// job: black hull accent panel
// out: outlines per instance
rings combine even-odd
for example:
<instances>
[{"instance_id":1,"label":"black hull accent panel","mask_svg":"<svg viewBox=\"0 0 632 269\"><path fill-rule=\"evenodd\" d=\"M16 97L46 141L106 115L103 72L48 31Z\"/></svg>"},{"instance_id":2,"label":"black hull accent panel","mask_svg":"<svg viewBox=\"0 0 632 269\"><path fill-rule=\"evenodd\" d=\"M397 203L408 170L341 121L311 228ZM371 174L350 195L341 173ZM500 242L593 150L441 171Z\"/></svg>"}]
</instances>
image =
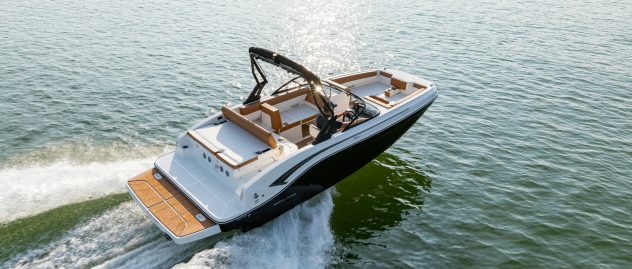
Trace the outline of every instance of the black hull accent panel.
<instances>
[{"instance_id":1,"label":"black hull accent panel","mask_svg":"<svg viewBox=\"0 0 632 269\"><path fill-rule=\"evenodd\" d=\"M264 205L240 219L219 225L223 232L238 228L243 232L259 227L334 185L344 179L370 162L386 150L414 125L432 103L432 101L422 109L400 122L363 141L330 156L313 166L290 186Z\"/></svg>"}]
</instances>

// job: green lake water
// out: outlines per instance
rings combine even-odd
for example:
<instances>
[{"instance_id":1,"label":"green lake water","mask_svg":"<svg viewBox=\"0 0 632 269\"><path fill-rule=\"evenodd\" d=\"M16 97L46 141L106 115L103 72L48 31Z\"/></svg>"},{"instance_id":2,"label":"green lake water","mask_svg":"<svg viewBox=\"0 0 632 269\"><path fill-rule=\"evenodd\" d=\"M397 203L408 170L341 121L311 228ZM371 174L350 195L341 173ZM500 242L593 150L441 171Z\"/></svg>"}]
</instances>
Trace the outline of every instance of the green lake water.
<instances>
[{"instance_id":1,"label":"green lake water","mask_svg":"<svg viewBox=\"0 0 632 269\"><path fill-rule=\"evenodd\" d=\"M106 1L92 0L32 1L4 1L0 10L0 213L0 268L513 268L632 268L632 89L632 5L627 1L312 1ZM440 96L421 119L387 151L336 186L260 228L244 234L233 232L183 245L169 243L125 191L124 181L152 166L157 157L172 150L178 134L227 105L240 104L254 86L247 51L252 45L276 50L324 77L373 68L395 68L435 82ZM271 81L269 90L289 76L267 68Z\"/></svg>"}]
</instances>

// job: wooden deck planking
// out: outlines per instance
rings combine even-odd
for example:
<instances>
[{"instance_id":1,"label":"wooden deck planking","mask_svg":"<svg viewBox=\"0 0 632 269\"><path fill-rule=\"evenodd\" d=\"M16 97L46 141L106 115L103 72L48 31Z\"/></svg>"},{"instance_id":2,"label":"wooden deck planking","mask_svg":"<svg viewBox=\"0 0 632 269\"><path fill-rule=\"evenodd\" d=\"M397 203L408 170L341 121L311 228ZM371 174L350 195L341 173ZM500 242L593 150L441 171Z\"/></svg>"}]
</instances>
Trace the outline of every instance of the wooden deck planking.
<instances>
[{"instance_id":1,"label":"wooden deck planking","mask_svg":"<svg viewBox=\"0 0 632 269\"><path fill-rule=\"evenodd\" d=\"M179 237L191 234L206 229L216 224L210 219L199 209L166 178L161 173L162 179L158 180L154 178L154 174L160 174L156 168L153 168L128 181L128 184L139 199L149 210L154 216L160 222L172 232ZM202 214L206 220L201 221L196 218L197 214Z\"/></svg>"},{"instance_id":2,"label":"wooden deck planking","mask_svg":"<svg viewBox=\"0 0 632 269\"><path fill-rule=\"evenodd\" d=\"M153 175L157 173L160 174L156 168L154 168L128 181L132 182L139 181L148 183L152 188L156 190L160 196L165 199L169 199L182 193L161 174L162 178L159 180L155 179Z\"/></svg>"},{"instance_id":3,"label":"wooden deck planking","mask_svg":"<svg viewBox=\"0 0 632 269\"><path fill-rule=\"evenodd\" d=\"M179 235L185 227L186 223L184 219L177 214L168 204L163 202L159 204L150 208L149 209L152 214L164 225L172 232L176 235Z\"/></svg>"},{"instance_id":4,"label":"wooden deck planking","mask_svg":"<svg viewBox=\"0 0 632 269\"><path fill-rule=\"evenodd\" d=\"M163 202L163 200L151 187L147 182L143 181L136 181L132 182L127 182L137 196L143 203L148 208L157 204Z\"/></svg>"}]
</instances>

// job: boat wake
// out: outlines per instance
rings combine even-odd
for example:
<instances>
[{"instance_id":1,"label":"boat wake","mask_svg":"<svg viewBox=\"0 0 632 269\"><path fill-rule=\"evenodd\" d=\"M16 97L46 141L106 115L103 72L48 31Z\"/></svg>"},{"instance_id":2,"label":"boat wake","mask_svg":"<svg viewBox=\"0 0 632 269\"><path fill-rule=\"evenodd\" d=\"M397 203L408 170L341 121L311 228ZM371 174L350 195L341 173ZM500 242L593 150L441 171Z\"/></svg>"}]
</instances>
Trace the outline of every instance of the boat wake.
<instances>
[{"instance_id":1,"label":"boat wake","mask_svg":"<svg viewBox=\"0 0 632 269\"><path fill-rule=\"evenodd\" d=\"M261 227L245 233L229 233L182 245L171 243L163 238L160 231L133 201L124 202L57 235L53 232L42 236L50 238L44 244L32 242L26 251L17 253L0 264L2 268L168 268L197 268L201 267L242 268L250 267L263 268L322 268L334 262L337 247L329 223L333 207L332 195L336 190L328 190ZM11 190L0 198L1 222L10 221L49 210L63 205L125 191L124 181L152 165L152 159L130 161L80 166L62 163L44 167L37 166L20 169L9 169L0 171L0 177L9 181Z\"/></svg>"},{"instance_id":2,"label":"boat wake","mask_svg":"<svg viewBox=\"0 0 632 269\"><path fill-rule=\"evenodd\" d=\"M60 206L101 197L109 194L125 192L124 183L133 176L152 167L154 158L146 158L144 159L105 163L93 163L85 165L77 165L68 160L64 160L45 166L36 165L25 167L4 169L0 171L0 176L6 189L0 197L0 223L12 221L16 219L44 212Z\"/></svg>"},{"instance_id":3,"label":"boat wake","mask_svg":"<svg viewBox=\"0 0 632 269\"><path fill-rule=\"evenodd\" d=\"M333 208L332 192L336 192L333 188L320 194L308 202L300 205L262 227L217 243L214 248L199 252L187 263L180 264L174 267L179 269L207 267L216 268L322 268L335 262L337 252L342 250L335 242L334 237L329 225L329 221Z\"/></svg>"},{"instance_id":4,"label":"boat wake","mask_svg":"<svg viewBox=\"0 0 632 269\"><path fill-rule=\"evenodd\" d=\"M134 202L125 202L104 214L76 227L59 238L47 244L28 251L18 257L14 257L2 266L6 268L87 268L91 267L104 268L130 267L141 268L158 268L168 266L178 262L177 258L185 256L187 252L196 249L201 250L200 244L184 245L171 244L162 237L160 232Z\"/></svg>"}]
</instances>

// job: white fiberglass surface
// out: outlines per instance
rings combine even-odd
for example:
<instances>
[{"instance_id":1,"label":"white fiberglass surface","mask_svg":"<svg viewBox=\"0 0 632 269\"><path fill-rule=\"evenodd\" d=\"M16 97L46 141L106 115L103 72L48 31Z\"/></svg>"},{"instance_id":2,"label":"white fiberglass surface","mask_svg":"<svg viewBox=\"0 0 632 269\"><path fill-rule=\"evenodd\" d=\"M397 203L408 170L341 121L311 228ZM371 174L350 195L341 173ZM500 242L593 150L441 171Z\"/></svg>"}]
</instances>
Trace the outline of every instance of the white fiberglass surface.
<instances>
[{"instance_id":1,"label":"white fiberglass surface","mask_svg":"<svg viewBox=\"0 0 632 269\"><path fill-rule=\"evenodd\" d=\"M272 133L276 132L275 131L275 130L265 124L260 120L256 121L253 121L255 124L264 129ZM283 121L283 118L282 119Z\"/></svg>"},{"instance_id":2,"label":"white fiberglass surface","mask_svg":"<svg viewBox=\"0 0 632 269\"><path fill-rule=\"evenodd\" d=\"M374 95L378 96L382 95L381 97L390 102L395 102L400 100L404 98L409 95L400 93L392 97L385 97L384 94L385 90L390 88L392 86L383 84L378 82L374 82L366 85L357 87L351 90L353 93L361 97L365 97L370 95Z\"/></svg>"},{"instance_id":3,"label":"white fiberglass surface","mask_svg":"<svg viewBox=\"0 0 632 269\"><path fill-rule=\"evenodd\" d=\"M281 114L286 116L291 118L294 122L308 118L313 116L320 112L306 105L301 105L283 112Z\"/></svg>"},{"instance_id":4,"label":"white fiberglass surface","mask_svg":"<svg viewBox=\"0 0 632 269\"><path fill-rule=\"evenodd\" d=\"M244 182L245 183L247 183L255 177L259 175L260 174L271 165L272 165L274 161L273 160L272 158L269 158L260 162L265 165L263 165L263 166L257 169L256 169L249 173L240 177Z\"/></svg>"},{"instance_id":5,"label":"white fiberglass surface","mask_svg":"<svg viewBox=\"0 0 632 269\"><path fill-rule=\"evenodd\" d=\"M400 93L397 94L391 97L386 97L388 96L381 97L388 101L391 102L396 102L408 96L408 94L405 94L400 92Z\"/></svg>"},{"instance_id":6,"label":"white fiberglass surface","mask_svg":"<svg viewBox=\"0 0 632 269\"><path fill-rule=\"evenodd\" d=\"M235 180L233 179L221 179L216 177L211 173L206 170L193 160L189 158L184 158L179 156L172 152L157 159L155 163L157 167L169 174L170 178L175 183L203 210L207 212L219 220L224 217L232 215L241 210L241 208L233 203L233 190L228 187L222 180Z\"/></svg>"},{"instance_id":7,"label":"white fiberglass surface","mask_svg":"<svg viewBox=\"0 0 632 269\"><path fill-rule=\"evenodd\" d=\"M232 122L228 121L220 125L214 126L216 125L205 126L194 131L201 136L229 157L239 163L241 163L256 157L254 152L263 150L269 147L268 145L245 130Z\"/></svg>"},{"instance_id":8,"label":"white fiberglass surface","mask_svg":"<svg viewBox=\"0 0 632 269\"><path fill-rule=\"evenodd\" d=\"M383 94L386 89L390 88L390 85L383 84L378 82L374 82L366 85L361 86L351 89L352 93L353 93L360 97L363 97L371 95L376 95Z\"/></svg>"},{"instance_id":9,"label":"white fiberglass surface","mask_svg":"<svg viewBox=\"0 0 632 269\"><path fill-rule=\"evenodd\" d=\"M281 118L281 122L284 124L290 124L300 120L295 118L291 116L293 115L288 114L285 112L281 112L280 114Z\"/></svg>"}]
</instances>

